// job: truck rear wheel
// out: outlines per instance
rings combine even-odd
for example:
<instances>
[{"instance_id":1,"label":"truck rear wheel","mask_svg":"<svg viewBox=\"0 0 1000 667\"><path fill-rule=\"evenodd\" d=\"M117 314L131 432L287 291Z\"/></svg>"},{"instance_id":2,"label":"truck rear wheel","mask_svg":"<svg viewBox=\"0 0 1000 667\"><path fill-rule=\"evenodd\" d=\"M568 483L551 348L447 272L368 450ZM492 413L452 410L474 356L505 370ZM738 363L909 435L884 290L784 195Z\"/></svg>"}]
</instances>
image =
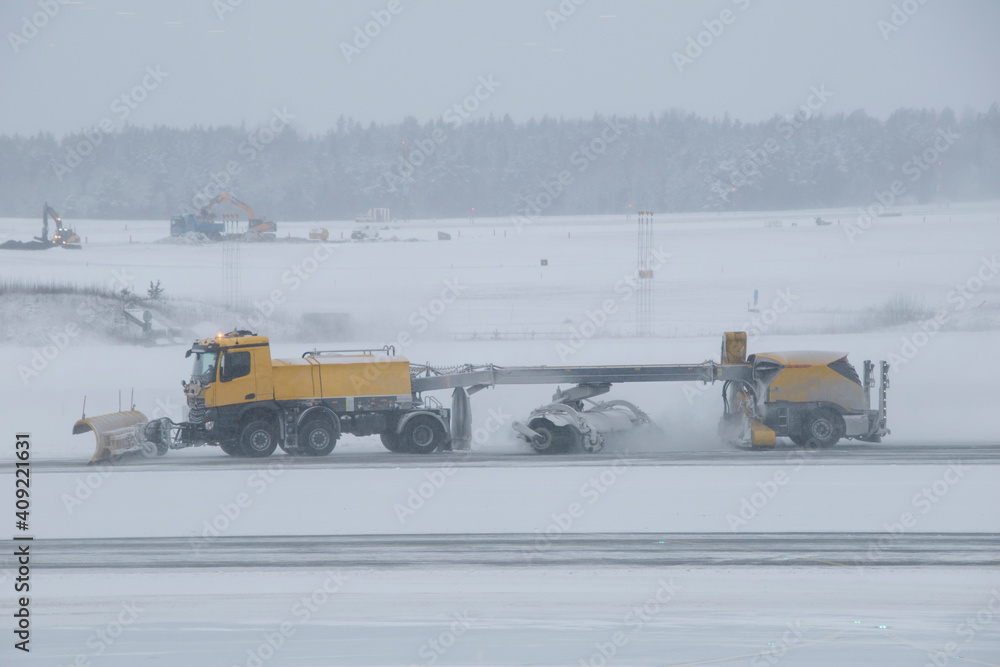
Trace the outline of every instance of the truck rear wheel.
<instances>
[{"instance_id":1,"label":"truck rear wheel","mask_svg":"<svg viewBox=\"0 0 1000 667\"><path fill-rule=\"evenodd\" d=\"M447 432L440 422L433 416L426 414L417 414L406 422L400 434L400 445L405 451L420 454L429 454L444 444L447 438Z\"/></svg>"},{"instance_id":2,"label":"truck rear wheel","mask_svg":"<svg viewBox=\"0 0 1000 667\"><path fill-rule=\"evenodd\" d=\"M844 434L843 420L833 410L826 408L820 408L810 413L805 422L802 435L807 439L808 444L823 448L833 447Z\"/></svg>"},{"instance_id":3,"label":"truck rear wheel","mask_svg":"<svg viewBox=\"0 0 1000 667\"><path fill-rule=\"evenodd\" d=\"M328 421L324 419L312 419L300 428L298 442L300 451L305 454L315 456L325 456L331 453L336 444L338 434Z\"/></svg>"},{"instance_id":4,"label":"truck rear wheel","mask_svg":"<svg viewBox=\"0 0 1000 667\"><path fill-rule=\"evenodd\" d=\"M399 453L404 451L399 434L387 431L380 434L380 438L382 443L386 448L388 450L395 453Z\"/></svg>"},{"instance_id":5,"label":"truck rear wheel","mask_svg":"<svg viewBox=\"0 0 1000 667\"><path fill-rule=\"evenodd\" d=\"M268 422L261 420L253 420L246 424L241 432L240 445L244 455L251 458L263 458L272 454L277 446L277 439L273 428Z\"/></svg>"}]
</instances>

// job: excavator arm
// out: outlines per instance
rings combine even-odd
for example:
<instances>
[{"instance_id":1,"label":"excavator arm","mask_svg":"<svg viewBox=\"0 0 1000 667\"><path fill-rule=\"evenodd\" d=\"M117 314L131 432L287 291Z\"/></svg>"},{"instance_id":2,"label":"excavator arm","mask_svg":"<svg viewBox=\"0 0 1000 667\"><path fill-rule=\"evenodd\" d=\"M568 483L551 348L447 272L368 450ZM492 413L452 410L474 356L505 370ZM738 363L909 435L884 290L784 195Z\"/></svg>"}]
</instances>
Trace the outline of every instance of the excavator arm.
<instances>
[{"instance_id":1,"label":"excavator arm","mask_svg":"<svg viewBox=\"0 0 1000 667\"><path fill-rule=\"evenodd\" d=\"M275 223L258 218L250 206L229 193L222 193L201 209L200 214L203 219L210 220L214 220L214 207L218 204L224 202L231 204L247 213L249 220L249 228L251 231L266 232L272 232L276 231L276 227Z\"/></svg>"},{"instance_id":2,"label":"excavator arm","mask_svg":"<svg viewBox=\"0 0 1000 667\"><path fill-rule=\"evenodd\" d=\"M62 229L62 223L61 216L50 206L46 202L43 207L43 218L42 235L35 239L47 244L49 241L48 233L49 223L49 217L52 217L57 229Z\"/></svg>"}]
</instances>

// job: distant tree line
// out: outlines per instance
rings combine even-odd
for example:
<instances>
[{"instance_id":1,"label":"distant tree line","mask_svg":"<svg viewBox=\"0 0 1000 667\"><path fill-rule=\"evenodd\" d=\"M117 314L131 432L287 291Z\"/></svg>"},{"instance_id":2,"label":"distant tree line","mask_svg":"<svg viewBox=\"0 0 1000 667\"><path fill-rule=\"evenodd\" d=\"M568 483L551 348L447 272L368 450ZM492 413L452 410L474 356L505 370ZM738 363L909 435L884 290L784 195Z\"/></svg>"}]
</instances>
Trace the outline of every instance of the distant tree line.
<instances>
[{"instance_id":1,"label":"distant tree line","mask_svg":"<svg viewBox=\"0 0 1000 667\"><path fill-rule=\"evenodd\" d=\"M900 109L883 121L860 112L793 119L780 117L755 123L703 117L675 111L644 117L544 118L521 122L491 117L463 123L409 119L393 124L362 124L342 116L325 135L303 135L287 124L261 128L225 127L91 129L56 139L51 134L0 136L0 216L35 217L46 200L67 218L165 219L180 212L194 212L213 195L227 190L252 206L257 214L276 220L350 219L374 207L390 207L395 218L623 213L627 206L665 212L867 206L899 180L903 190L896 203L1000 199L1000 106L981 113Z\"/></svg>"}]
</instances>

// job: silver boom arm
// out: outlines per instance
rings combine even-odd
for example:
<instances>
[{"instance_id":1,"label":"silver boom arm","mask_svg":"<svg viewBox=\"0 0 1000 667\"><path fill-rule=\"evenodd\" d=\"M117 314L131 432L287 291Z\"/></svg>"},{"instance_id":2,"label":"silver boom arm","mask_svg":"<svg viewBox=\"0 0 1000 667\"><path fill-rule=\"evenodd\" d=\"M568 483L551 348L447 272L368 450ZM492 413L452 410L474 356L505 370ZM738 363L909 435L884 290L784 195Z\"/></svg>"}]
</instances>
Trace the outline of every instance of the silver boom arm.
<instances>
[{"instance_id":1,"label":"silver boom arm","mask_svg":"<svg viewBox=\"0 0 1000 667\"><path fill-rule=\"evenodd\" d=\"M533 367L468 366L444 369L427 366L411 365L412 377L412 388L415 393L453 388L472 388L472 393L482 388L499 385L550 384L605 384L625 382L660 382L693 381L708 382L749 379L751 370L747 364L718 364L712 361L707 361L701 364L679 365Z\"/></svg>"}]
</instances>

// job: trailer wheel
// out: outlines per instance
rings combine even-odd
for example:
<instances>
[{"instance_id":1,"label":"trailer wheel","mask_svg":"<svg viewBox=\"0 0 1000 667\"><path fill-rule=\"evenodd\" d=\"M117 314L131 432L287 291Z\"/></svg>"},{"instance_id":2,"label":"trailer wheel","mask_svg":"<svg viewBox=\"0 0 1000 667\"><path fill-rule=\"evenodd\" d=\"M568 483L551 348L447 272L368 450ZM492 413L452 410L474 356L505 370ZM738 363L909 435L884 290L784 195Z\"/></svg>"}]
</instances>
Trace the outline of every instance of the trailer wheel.
<instances>
[{"instance_id":1,"label":"trailer wheel","mask_svg":"<svg viewBox=\"0 0 1000 667\"><path fill-rule=\"evenodd\" d=\"M314 456L326 456L334 449L338 435L326 419L311 419L299 430L299 448L303 453Z\"/></svg>"},{"instance_id":2,"label":"trailer wheel","mask_svg":"<svg viewBox=\"0 0 1000 667\"><path fill-rule=\"evenodd\" d=\"M828 408L820 408L810 413L804 425L803 434L809 444L819 447L826 448L834 446L842 436L845 431L841 417Z\"/></svg>"},{"instance_id":3,"label":"trailer wheel","mask_svg":"<svg viewBox=\"0 0 1000 667\"><path fill-rule=\"evenodd\" d=\"M436 418L426 414L414 416L406 422L400 434L400 445L404 451L420 454L429 454L446 442L447 434L444 428Z\"/></svg>"},{"instance_id":4,"label":"trailer wheel","mask_svg":"<svg viewBox=\"0 0 1000 667\"><path fill-rule=\"evenodd\" d=\"M387 431L381 433L380 436L381 442L389 452L400 453L405 451L402 446L399 435L396 433Z\"/></svg>"},{"instance_id":5,"label":"trailer wheel","mask_svg":"<svg viewBox=\"0 0 1000 667\"><path fill-rule=\"evenodd\" d=\"M244 455L238 442L234 441L219 442L220 449L225 453L230 456L238 457Z\"/></svg>"},{"instance_id":6,"label":"trailer wheel","mask_svg":"<svg viewBox=\"0 0 1000 667\"><path fill-rule=\"evenodd\" d=\"M255 458L263 458L272 454L277 446L277 439L273 427L268 422L261 420L253 420L246 424L241 433L240 444L243 454L248 457Z\"/></svg>"}]
</instances>

